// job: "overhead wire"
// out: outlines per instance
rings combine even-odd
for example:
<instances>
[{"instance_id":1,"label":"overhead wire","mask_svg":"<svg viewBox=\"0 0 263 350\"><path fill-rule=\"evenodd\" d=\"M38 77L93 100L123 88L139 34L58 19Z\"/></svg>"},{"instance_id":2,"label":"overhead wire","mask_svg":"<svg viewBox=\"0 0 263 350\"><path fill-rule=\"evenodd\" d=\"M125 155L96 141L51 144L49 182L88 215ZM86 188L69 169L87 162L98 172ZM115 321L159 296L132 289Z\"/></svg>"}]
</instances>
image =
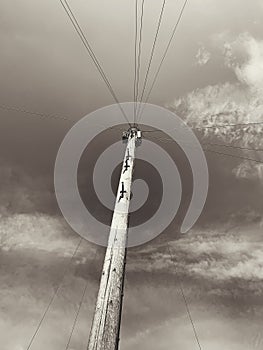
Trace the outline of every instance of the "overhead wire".
<instances>
[{"instance_id":1,"label":"overhead wire","mask_svg":"<svg viewBox=\"0 0 263 350\"><path fill-rule=\"evenodd\" d=\"M82 29L67 0L59 0L65 12L69 18L72 24L83 44L90 56L97 69L100 74L113 98L117 104L120 110L128 124L131 126L131 125L124 110L119 101L111 84L94 52L89 42Z\"/></svg>"},{"instance_id":2,"label":"overhead wire","mask_svg":"<svg viewBox=\"0 0 263 350\"><path fill-rule=\"evenodd\" d=\"M142 115L146 104L147 104L148 101L152 91L155 85L160 72L162 66L166 57L170 47L173 39L175 35L181 20L186 6L188 2L188 0L185 0L180 12L176 23L174 27L167 45L163 55L161 59L160 63L154 76L153 81L151 85L145 101L143 104L142 110L139 116L138 117L138 121L140 121Z\"/></svg>"},{"instance_id":3,"label":"overhead wire","mask_svg":"<svg viewBox=\"0 0 263 350\"><path fill-rule=\"evenodd\" d=\"M184 302L189 320L190 320L191 325L194 335L196 342L198 346L199 350L202 350L201 344L199 338L195 324L190 310L189 304L186 297L182 283L179 280L179 290ZM174 261L172 257L172 254L170 246L168 244L168 249L170 256L171 261L175 267L176 268L175 262Z\"/></svg>"},{"instance_id":4,"label":"overhead wire","mask_svg":"<svg viewBox=\"0 0 263 350\"><path fill-rule=\"evenodd\" d=\"M135 29L134 52L134 92L134 123L135 125L136 113L136 90L137 82L136 84L137 78L137 51L138 33L138 0L136 0L135 3Z\"/></svg>"},{"instance_id":5,"label":"overhead wire","mask_svg":"<svg viewBox=\"0 0 263 350\"><path fill-rule=\"evenodd\" d=\"M207 143L202 143L202 145L206 146L206 145L210 146L209 145L213 146L222 147L232 148L236 149L252 151L259 152L263 151L263 148L253 148L241 146L233 145L221 144L213 143L209 143L205 142Z\"/></svg>"},{"instance_id":6,"label":"overhead wire","mask_svg":"<svg viewBox=\"0 0 263 350\"><path fill-rule=\"evenodd\" d=\"M163 1L159 17L158 21L157 26L156 32L151 50L150 56L146 72L144 80L141 94L139 99L140 103L138 113L139 116L141 108L141 103L143 99L145 92L151 67L154 55L158 37L162 21L163 17L163 15L166 3L166 0L163 0Z\"/></svg>"},{"instance_id":7,"label":"overhead wire","mask_svg":"<svg viewBox=\"0 0 263 350\"><path fill-rule=\"evenodd\" d=\"M66 348L64 349L68 350L70 345L73 334L76 326L78 317L82 306L83 304L84 298L87 290L88 284L88 282L86 282L86 285L83 292L80 303L79 304L77 312L73 323L71 331L69 336L68 341L66 345Z\"/></svg>"},{"instance_id":8,"label":"overhead wire","mask_svg":"<svg viewBox=\"0 0 263 350\"><path fill-rule=\"evenodd\" d=\"M39 112L31 111L30 111L26 109L14 106L9 106L2 104L0 104L0 109L8 111L13 111L30 115L35 115L43 118L56 119L60 119L64 121L68 121L73 122L73 120L68 117L52 114L47 114Z\"/></svg>"},{"instance_id":9,"label":"overhead wire","mask_svg":"<svg viewBox=\"0 0 263 350\"><path fill-rule=\"evenodd\" d=\"M36 328L35 332L34 332L26 349L27 350L29 350L31 347L35 338L39 331L48 312L57 295L63 284L64 279L72 262L78 251L83 239L81 238L80 238L76 247L71 257L62 274L62 277L59 284L58 285L55 289L53 294L46 308L45 309L43 314Z\"/></svg>"},{"instance_id":10,"label":"overhead wire","mask_svg":"<svg viewBox=\"0 0 263 350\"><path fill-rule=\"evenodd\" d=\"M230 127L243 126L258 125L263 124L263 121L260 121L256 122L251 122L243 123L227 124L217 124L208 126L196 127L192 127L197 130L208 129L218 128L225 127Z\"/></svg>"},{"instance_id":11,"label":"overhead wire","mask_svg":"<svg viewBox=\"0 0 263 350\"><path fill-rule=\"evenodd\" d=\"M189 125L188 126L194 130L199 130L208 129L230 127L246 126L255 125L263 125L263 121L259 122L252 122L248 123L230 124L222 124L204 127L196 127ZM155 132L153 133L160 132L162 131L157 129L155 130L142 130L142 132L146 133L150 133Z\"/></svg>"},{"instance_id":12,"label":"overhead wire","mask_svg":"<svg viewBox=\"0 0 263 350\"><path fill-rule=\"evenodd\" d=\"M80 312L83 304L87 289L88 285L88 281L86 281L85 287L82 294L81 299L78 306L77 310L72 326L70 334L66 345L65 350L68 350L70 345L73 334L75 329ZM95 260L97 255L98 250L96 250L93 260Z\"/></svg>"},{"instance_id":13,"label":"overhead wire","mask_svg":"<svg viewBox=\"0 0 263 350\"><path fill-rule=\"evenodd\" d=\"M194 130L212 129L217 128L235 127L243 126L258 125L263 125L263 121L260 121L256 122L239 123L231 124L216 124L208 126L196 127L198 126L190 125L188 123L188 126ZM157 130L158 129L154 130L142 130L143 134L144 133L161 132L161 130Z\"/></svg>"},{"instance_id":14,"label":"overhead wire","mask_svg":"<svg viewBox=\"0 0 263 350\"><path fill-rule=\"evenodd\" d=\"M68 117L54 114L46 114L41 112L31 111L27 109L22 108L14 106L9 106L1 104L0 105L0 109L2 109L8 111L13 111L26 114L38 116L42 118L53 119L61 120L65 121L72 122L74 120ZM215 143L211 143L205 142L207 143L202 143L203 146L211 146L224 147L236 149L252 151L259 152L263 151L263 148L254 148L234 145L230 145ZM228 124L222 125L218 125L212 127L239 126L247 125L262 124L263 126L263 122L252 122L250 123ZM165 141L170 142L174 141L170 139L163 138L151 137L154 139L165 142ZM160 132L162 131L160 130L142 130L143 133ZM126 128L117 128L114 126L109 128L111 129L115 129L123 132ZM208 128L213 128L211 127L213 126L206 127Z\"/></svg>"},{"instance_id":15,"label":"overhead wire","mask_svg":"<svg viewBox=\"0 0 263 350\"><path fill-rule=\"evenodd\" d=\"M222 144L217 143L213 143L205 142L200 144L204 146L209 146L224 147L236 149L252 151L261 152L263 151L263 148L254 148L241 146L233 145ZM165 142L174 142L174 140L167 138L162 138L152 137L152 139L154 139Z\"/></svg>"},{"instance_id":16,"label":"overhead wire","mask_svg":"<svg viewBox=\"0 0 263 350\"><path fill-rule=\"evenodd\" d=\"M1 105L0 103L0 109L8 111L14 111L16 112L28 114L33 116L33 115L41 117L41 118L52 119L67 121L72 123L76 122L76 121L68 117L54 114L48 114L40 112L32 111L27 110L29 109L25 109L14 106ZM122 127L118 127L118 123L117 125L110 127L107 128L105 125L105 128L110 129L119 130L117 131L122 131L122 132L126 130L124 126L121 128Z\"/></svg>"},{"instance_id":17,"label":"overhead wire","mask_svg":"<svg viewBox=\"0 0 263 350\"><path fill-rule=\"evenodd\" d=\"M263 163L263 161L248 157L237 155L221 152L209 149L202 149L206 152L212 152L216 154L223 155L235 158L242 159L259 163ZM255 148L249 148L236 146L226 145L222 145L210 143L204 144L206 143L202 143L200 144L204 146L209 145L221 146L230 147L236 149L246 150L253 151L263 151L263 149ZM162 142L171 143L175 142L174 140L170 139L161 138L151 137L151 139L149 137L148 140L149 140L154 139Z\"/></svg>"},{"instance_id":18,"label":"overhead wire","mask_svg":"<svg viewBox=\"0 0 263 350\"><path fill-rule=\"evenodd\" d=\"M67 1L59 0L78 34L83 44L87 50L94 63L115 101L119 106L129 125L131 125L103 69L81 28ZM135 66L136 70L136 78L134 83L135 101L137 103L139 92L139 83L141 59L142 31L144 6L144 0L142 2L142 9L140 25L138 60ZM164 61L181 19L188 0L185 0L184 4L181 10L179 17L160 63L145 101L147 103L155 84ZM165 4L165 0L164 0L158 23L157 29L143 85L142 92L140 96L140 102L143 99L153 58L158 35L162 19ZM27 350L29 350L51 306L61 287L67 271L68 264L62 275L61 282L55 290L53 295L28 345ZM54 115L45 114L37 112L33 112L15 107L11 107L0 105L1 109L16 111L32 115L37 115L43 117L61 119L70 121L71 119ZM199 349L201 350L201 347L199 339L186 297L181 282L180 285L180 289L193 330ZM68 350L85 296L88 284L86 284L79 305L73 324L69 338L65 349ZM263 122L252 122L250 123L245 123L208 126L195 129L204 129L221 127L253 125L263 124ZM229 154L208 149L205 149L206 152L211 152L222 155L263 163L263 161L252 159L248 157L243 157L236 155ZM263 151L263 149L254 149L236 146L218 144L206 143L205 145L221 146L242 149L257 151ZM82 238L81 238L70 260L69 265L71 264L79 248L82 241ZM169 246L170 257L173 262L171 251ZM148 133L153 131L144 131Z\"/></svg>"},{"instance_id":19,"label":"overhead wire","mask_svg":"<svg viewBox=\"0 0 263 350\"><path fill-rule=\"evenodd\" d=\"M231 154L227 153L220 152L213 150L208 149L204 149L205 152L209 152L214 153L220 155L229 156L227 157L237 158L249 161L251 161L263 164L263 161L254 159L255 158L252 158L236 155Z\"/></svg>"},{"instance_id":20,"label":"overhead wire","mask_svg":"<svg viewBox=\"0 0 263 350\"><path fill-rule=\"evenodd\" d=\"M138 51L138 55L136 69L137 70L136 73L137 78L136 79L136 87L135 106L135 120L137 116L137 107L139 92L140 75L141 63L141 58L142 42L143 24L144 12L144 8L145 0L142 0L141 6L140 19L139 24L140 22L139 31L139 36Z\"/></svg>"},{"instance_id":21,"label":"overhead wire","mask_svg":"<svg viewBox=\"0 0 263 350\"><path fill-rule=\"evenodd\" d=\"M113 95L115 101L119 106L124 113L114 92L110 83L101 66L92 49L76 18L67 1L68 0L64 0L64 4L62 0L59 0L64 9L78 34L84 46L85 46L98 70L110 91ZM21 108L2 105L0 105L0 109L12 110L32 115L37 115L43 117L58 119L66 120L70 121L71 119L67 117L59 116L55 115L29 111ZM195 127L196 130L208 129L212 128L231 127L257 125L263 124L263 120L258 122L239 123L231 124L221 124L199 127ZM186 0L181 10L180 14L173 31L162 59L159 68L161 68L161 66L167 53L171 43L181 19L188 0ZM157 31L158 32L159 25L163 10L163 6L162 9L159 20ZM155 132L158 130L147 130L143 132ZM127 122L131 125L127 118L125 118ZM158 75L158 71L161 69L158 69L156 75ZM149 62L150 64L151 57ZM138 2L138 0L135 1Z\"/></svg>"}]
</instances>

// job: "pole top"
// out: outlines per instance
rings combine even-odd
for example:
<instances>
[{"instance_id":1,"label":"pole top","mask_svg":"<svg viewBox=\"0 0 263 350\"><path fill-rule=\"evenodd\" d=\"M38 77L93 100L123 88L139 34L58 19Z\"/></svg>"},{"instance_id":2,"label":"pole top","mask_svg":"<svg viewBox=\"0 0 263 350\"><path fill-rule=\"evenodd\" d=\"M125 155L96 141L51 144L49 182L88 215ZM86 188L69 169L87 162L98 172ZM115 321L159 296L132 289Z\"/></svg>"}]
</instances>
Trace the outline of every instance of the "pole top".
<instances>
[{"instance_id":1,"label":"pole top","mask_svg":"<svg viewBox=\"0 0 263 350\"><path fill-rule=\"evenodd\" d=\"M136 145L140 145L141 144L142 136L142 132L138 127L134 126L133 126L128 129L128 130L123 132L122 135L122 139L124 143L127 143L129 138L131 138L135 137L136 139Z\"/></svg>"}]
</instances>

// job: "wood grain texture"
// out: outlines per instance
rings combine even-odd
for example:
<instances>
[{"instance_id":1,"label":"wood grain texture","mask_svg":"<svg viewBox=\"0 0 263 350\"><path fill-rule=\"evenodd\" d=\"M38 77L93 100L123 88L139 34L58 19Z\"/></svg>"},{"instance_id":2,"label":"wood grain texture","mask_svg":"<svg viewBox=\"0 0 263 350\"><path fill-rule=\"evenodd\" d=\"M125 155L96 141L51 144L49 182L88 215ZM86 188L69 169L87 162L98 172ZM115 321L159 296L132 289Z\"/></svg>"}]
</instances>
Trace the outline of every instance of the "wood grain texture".
<instances>
[{"instance_id":1,"label":"wood grain texture","mask_svg":"<svg viewBox=\"0 0 263 350\"><path fill-rule=\"evenodd\" d=\"M131 195L131 188L133 171L135 154L135 149L136 135L130 135L127 144L118 189L108 242L103 267L94 315L88 346L88 350L118 350L119 334L124 276L126 249L128 222L129 207ZM124 193L121 191L127 191Z\"/></svg>"}]
</instances>

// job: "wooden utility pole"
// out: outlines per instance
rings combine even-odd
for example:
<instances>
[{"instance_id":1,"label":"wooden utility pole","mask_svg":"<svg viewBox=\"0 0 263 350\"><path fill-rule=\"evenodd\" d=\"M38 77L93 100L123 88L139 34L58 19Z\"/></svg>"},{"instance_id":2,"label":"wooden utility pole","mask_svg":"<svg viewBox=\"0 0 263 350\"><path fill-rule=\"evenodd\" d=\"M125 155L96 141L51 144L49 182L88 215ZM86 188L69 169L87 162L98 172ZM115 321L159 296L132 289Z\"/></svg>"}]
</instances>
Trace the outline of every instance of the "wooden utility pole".
<instances>
[{"instance_id":1,"label":"wooden utility pole","mask_svg":"<svg viewBox=\"0 0 263 350\"><path fill-rule=\"evenodd\" d=\"M115 205L105 257L95 309L88 346L88 350L118 350L122 302L124 278L126 250L129 208L131 196L131 187L135 156L135 151L136 143L140 137L140 132L135 128L131 128L127 133L127 145L121 172Z\"/></svg>"}]
</instances>

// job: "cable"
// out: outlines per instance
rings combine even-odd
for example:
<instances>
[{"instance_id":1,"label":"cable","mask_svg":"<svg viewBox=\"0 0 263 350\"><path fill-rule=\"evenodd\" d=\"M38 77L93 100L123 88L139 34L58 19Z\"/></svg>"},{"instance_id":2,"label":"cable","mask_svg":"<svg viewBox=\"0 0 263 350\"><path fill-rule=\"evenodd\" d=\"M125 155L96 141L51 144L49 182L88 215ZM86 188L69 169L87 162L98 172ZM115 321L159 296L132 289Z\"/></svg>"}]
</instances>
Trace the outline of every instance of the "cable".
<instances>
[{"instance_id":1,"label":"cable","mask_svg":"<svg viewBox=\"0 0 263 350\"><path fill-rule=\"evenodd\" d=\"M45 310L41 319L40 320L38 325L30 341L28 346L27 346L26 350L29 350L38 332L39 331L44 320L46 315L48 312L51 306L61 287L65 277L67 271L69 266L70 266L80 246L82 241L82 239L81 237L73 253L69 262L63 272L61 280L59 284L55 290L52 297Z\"/></svg>"},{"instance_id":2,"label":"cable","mask_svg":"<svg viewBox=\"0 0 263 350\"><path fill-rule=\"evenodd\" d=\"M192 316L190 310L186 297L184 292L183 287L181 282L179 282L179 286L180 292L184 301L185 306L187 311L188 317L190 321L195 338L198 346L200 350L202 350L202 349L197 332ZM172 259L172 255L171 250L169 244L168 246L168 250L170 255L171 261L174 265L176 269L176 266L174 260Z\"/></svg>"},{"instance_id":3,"label":"cable","mask_svg":"<svg viewBox=\"0 0 263 350\"><path fill-rule=\"evenodd\" d=\"M135 5L135 45L134 50L135 54L134 57L135 61L134 74L134 123L135 125L136 111L136 103L135 105L136 97L136 90L137 72L137 50L138 32L138 0L136 0Z\"/></svg>"},{"instance_id":4,"label":"cable","mask_svg":"<svg viewBox=\"0 0 263 350\"><path fill-rule=\"evenodd\" d=\"M151 139L160 141L163 142L167 142L165 143L171 142L169 143L176 142L174 140L170 139L162 138L154 137L148 138L144 136L144 138L145 138L151 141Z\"/></svg>"},{"instance_id":5,"label":"cable","mask_svg":"<svg viewBox=\"0 0 263 350\"><path fill-rule=\"evenodd\" d=\"M132 126L131 125L113 89L106 75L91 46L84 33L68 3L67 0L59 0L62 6L70 20L78 35L89 54L92 60L101 76L109 90L113 98L118 105L124 117L130 126Z\"/></svg>"},{"instance_id":6,"label":"cable","mask_svg":"<svg viewBox=\"0 0 263 350\"><path fill-rule=\"evenodd\" d=\"M214 128L227 127L235 127L242 126L259 125L263 125L263 121L258 121L260 122L251 122L245 123L227 124L217 124L209 126L199 127L197 127L189 125L188 126L195 130L210 129ZM160 130L142 130L143 133L160 132L162 131Z\"/></svg>"},{"instance_id":7,"label":"cable","mask_svg":"<svg viewBox=\"0 0 263 350\"><path fill-rule=\"evenodd\" d=\"M205 152L212 152L218 154L225 155L230 157L242 159L256 162L261 163L263 163L263 161L257 160L253 158L245 157L237 155L230 154L216 151L207 149L204 149ZM200 145L209 145L222 146L234 148L247 150L256 151L263 151L263 149L257 149L241 147L237 147L229 145L225 145L211 144L213 143L207 144L203 144L203 143ZM171 142L169 143L175 142L174 140L170 139L166 139L154 137L150 137L155 140L162 141L167 143ZM148 140L151 140L149 137Z\"/></svg>"},{"instance_id":8,"label":"cable","mask_svg":"<svg viewBox=\"0 0 263 350\"><path fill-rule=\"evenodd\" d=\"M142 92L139 101L140 99L140 102L143 100L144 95L148 80L148 78L152 62L158 37L162 20L165 6L166 2L166 0L163 0L163 2L160 13L158 21L157 28L151 51L150 57L144 81L143 86ZM139 106L138 116L140 114L141 104L141 102Z\"/></svg>"},{"instance_id":9,"label":"cable","mask_svg":"<svg viewBox=\"0 0 263 350\"><path fill-rule=\"evenodd\" d=\"M107 86L115 101L118 105L124 117L130 126L131 126L127 117L111 85L96 56L82 29L79 24L76 18L67 1L68 0L64 0L65 4L64 4L62 0L59 0L69 18L78 34L84 46L87 50L95 65L102 77Z\"/></svg>"},{"instance_id":10,"label":"cable","mask_svg":"<svg viewBox=\"0 0 263 350\"><path fill-rule=\"evenodd\" d=\"M76 314L74 319L72 327L67 344L65 350L68 350L69 348L70 343L74 332L77 321L81 308L83 304L87 289L88 285L88 281L87 281L82 295L81 298ZM96 250L93 260L95 260L97 255L98 250Z\"/></svg>"},{"instance_id":11,"label":"cable","mask_svg":"<svg viewBox=\"0 0 263 350\"><path fill-rule=\"evenodd\" d=\"M263 124L263 121L258 121L260 122L252 122L244 123L228 124L223 124L215 125L200 127L192 127L197 130L208 129L214 128L227 127L245 126L254 125L258 125Z\"/></svg>"},{"instance_id":12,"label":"cable","mask_svg":"<svg viewBox=\"0 0 263 350\"><path fill-rule=\"evenodd\" d=\"M200 350L202 350L201 346L196 329L196 328L193 321L188 304L186 298L184 291L182 287L181 283L179 283L179 287L184 300L184 301L188 315L188 316L190 320L195 337L197 343Z\"/></svg>"},{"instance_id":13,"label":"cable","mask_svg":"<svg viewBox=\"0 0 263 350\"><path fill-rule=\"evenodd\" d=\"M31 115L35 115L46 118L55 119L60 119L66 121L70 121L72 122L73 120L67 117L60 116L58 115L48 114L37 112L30 111L25 109L14 106L9 106L1 104L0 106L0 110L1 109L9 111L14 111Z\"/></svg>"},{"instance_id":14,"label":"cable","mask_svg":"<svg viewBox=\"0 0 263 350\"><path fill-rule=\"evenodd\" d=\"M162 130L142 130L143 133L147 133L156 132L162 132Z\"/></svg>"},{"instance_id":15,"label":"cable","mask_svg":"<svg viewBox=\"0 0 263 350\"><path fill-rule=\"evenodd\" d=\"M225 147L237 149L253 151L263 151L263 149L259 148L251 148L239 146L233 145L220 144L214 143L203 143L201 144L205 146L208 145L217 146L221 147Z\"/></svg>"},{"instance_id":16,"label":"cable","mask_svg":"<svg viewBox=\"0 0 263 350\"><path fill-rule=\"evenodd\" d=\"M223 155L231 157L236 158L242 159L255 162L263 164L263 161L257 160L252 158L239 156L237 155L230 154L216 151L207 149L204 149L205 152L211 152L219 155Z\"/></svg>"},{"instance_id":17,"label":"cable","mask_svg":"<svg viewBox=\"0 0 263 350\"><path fill-rule=\"evenodd\" d=\"M136 119L137 113L137 106L139 91L140 72L141 62L141 55L142 37L143 26L144 8L145 0L142 0L141 10L140 21L139 39L138 50L138 59L137 70L136 75L137 73L136 86L136 93L135 102L136 110L135 117Z\"/></svg>"},{"instance_id":18,"label":"cable","mask_svg":"<svg viewBox=\"0 0 263 350\"><path fill-rule=\"evenodd\" d=\"M67 1L68 0L59 0L70 20L81 40L83 44L87 50L95 65L109 89L111 89L111 86L98 60L95 55L95 54L90 45L76 18Z\"/></svg>"},{"instance_id":19,"label":"cable","mask_svg":"<svg viewBox=\"0 0 263 350\"><path fill-rule=\"evenodd\" d=\"M86 285L83 292L80 303L79 304L77 312L73 323L69 338L65 349L68 350L69 348L70 343L72 338L72 336L74 332L78 317L82 306L87 289L88 285L88 282L86 282Z\"/></svg>"},{"instance_id":20,"label":"cable","mask_svg":"<svg viewBox=\"0 0 263 350\"><path fill-rule=\"evenodd\" d=\"M210 145L211 146L224 147L236 149L252 151L259 152L263 151L263 149L259 148L252 148L239 146L233 145L220 144L214 143L201 143L201 145L206 146ZM165 142L165 141L170 142L175 142L174 140L166 138L164 138L150 137L153 139Z\"/></svg>"},{"instance_id":21,"label":"cable","mask_svg":"<svg viewBox=\"0 0 263 350\"><path fill-rule=\"evenodd\" d=\"M60 119L64 121L74 122L74 120L67 117L61 116L60 115L46 114L39 112L35 112L24 109L18 107L2 105L0 103L0 109L6 110L9 111L14 111L31 115L36 115L38 116L52 119L52 118L56 119ZM124 128L117 127L117 125L110 127L103 126L108 129L112 129L120 131L122 131L122 132L126 130L124 126L122 127Z\"/></svg>"},{"instance_id":22,"label":"cable","mask_svg":"<svg viewBox=\"0 0 263 350\"><path fill-rule=\"evenodd\" d=\"M79 304L77 312L73 323L69 338L65 349L68 350L69 348L70 343L72 338L72 336L74 332L78 317L82 306L87 289L88 285L88 282L86 282L86 285L83 292L80 303Z\"/></svg>"},{"instance_id":23,"label":"cable","mask_svg":"<svg viewBox=\"0 0 263 350\"><path fill-rule=\"evenodd\" d=\"M167 46L165 50L160 63L157 70L153 80L152 84L145 100L143 109L138 119L138 121L140 120L144 110L145 106L149 99L151 93L155 84L159 74L164 61L166 57L173 39L177 30L179 24L181 20L186 6L188 2L188 0L185 0L180 12L178 19L175 25L170 38L168 42Z\"/></svg>"}]
</instances>

